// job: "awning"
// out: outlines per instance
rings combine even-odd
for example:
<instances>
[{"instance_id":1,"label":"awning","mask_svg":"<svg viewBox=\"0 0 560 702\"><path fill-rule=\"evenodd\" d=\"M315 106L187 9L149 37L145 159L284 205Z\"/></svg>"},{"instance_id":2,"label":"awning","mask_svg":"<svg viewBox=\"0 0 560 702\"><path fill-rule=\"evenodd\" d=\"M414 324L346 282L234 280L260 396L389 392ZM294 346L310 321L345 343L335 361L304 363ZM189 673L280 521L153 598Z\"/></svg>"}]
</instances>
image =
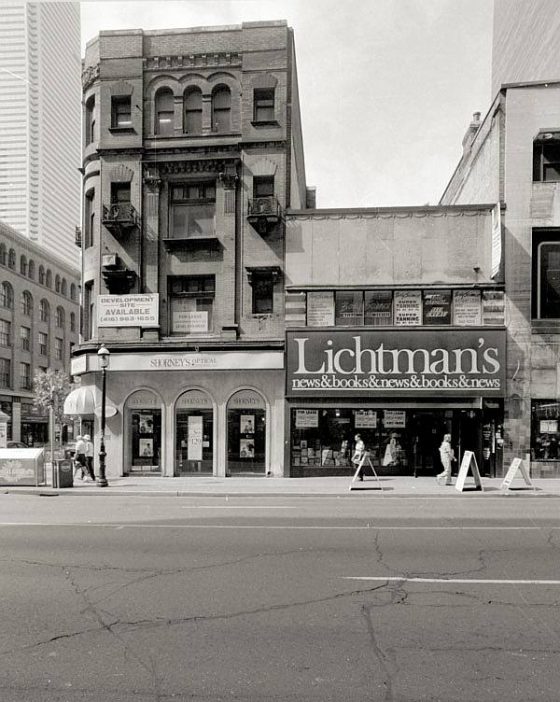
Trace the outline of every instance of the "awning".
<instances>
[{"instance_id":1,"label":"awning","mask_svg":"<svg viewBox=\"0 0 560 702\"><path fill-rule=\"evenodd\" d=\"M90 388L86 387L80 387L71 391L64 401L64 414L69 415L90 415L94 414L95 408L94 396Z\"/></svg>"},{"instance_id":2,"label":"awning","mask_svg":"<svg viewBox=\"0 0 560 702\"><path fill-rule=\"evenodd\" d=\"M117 414L118 410L111 402L107 401L105 408L105 412L106 418L111 418ZM102 409L101 405L97 405L94 410L97 417L101 417Z\"/></svg>"}]
</instances>

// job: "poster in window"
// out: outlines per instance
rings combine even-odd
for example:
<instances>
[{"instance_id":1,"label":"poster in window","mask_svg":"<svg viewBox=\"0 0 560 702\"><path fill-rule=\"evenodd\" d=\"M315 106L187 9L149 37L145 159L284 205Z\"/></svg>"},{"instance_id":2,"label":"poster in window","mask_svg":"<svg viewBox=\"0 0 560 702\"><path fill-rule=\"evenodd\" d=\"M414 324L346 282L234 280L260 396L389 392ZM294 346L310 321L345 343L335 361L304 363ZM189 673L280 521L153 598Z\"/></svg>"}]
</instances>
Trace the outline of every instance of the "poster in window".
<instances>
[{"instance_id":1,"label":"poster in window","mask_svg":"<svg viewBox=\"0 0 560 702\"><path fill-rule=\"evenodd\" d=\"M149 438L139 438L139 453L140 457L146 457L153 458L153 439Z\"/></svg>"},{"instance_id":2,"label":"poster in window","mask_svg":"<svg viewBox=\"0 0 560 702\"><path fill-rule=\"evenodd\" d=\"M539 425L539 433L549 433L554 434L558 432L558 420L540 420Z\"/></svg>"},{"instance_id":3,"label":"poster in window","mask_svg":"<svg viewBox=\"0 0 560 702\"><path fill-rule=\"evenodd\" d=\"M417 326L422 325L422 296L421 291L395 291L394 296L394 322L395 326Z\"/></svg>"},{"instance_id":4,"label":"poster in window","mask_svg":"<svg viewBox=\"0 0 560 702\"><path fill-rule=\"evenodd\" d=\"M338 326L355 326L363 324L363 297L362 292L351 292L341 291L336 293L335 298L335 324Z\"/></svg>"},{"instance_id":5,"label":"poster in window","mask_svg":"<svg viewBox=\"0 0 560 702\"><path fill-rule=\"evenodd\" d=\"M254 439L240 439L240 458L254 458L255 454L254 443Z\"/></svg>"},{"instance_id":6,"label":"poster in window","mask_svg":"<svg viewBox=\"0 0 560 702\"><path fill-rule=\"evenodd\" d=\"M171 329L172 333L184 333L188 334L205 333L208 331L208 311L205 310L201 311L196 309L197 303L196 299L190 298L172 298L171 303Z\"/></svg>"},{"instance_id":7,"label":"poster in window","mask_svg":"<svg viewBox=\"0 0 560 702\"><path fill-rule=\"evenodd\" d=\"M203 420L202 416L193 415L188 417L187 446L187 459L190 461L202 461L203 436Z\"/></svg>"},{"instance_id":8,"label":"poster in window","mask_svg":"<svg viewBox=\"0 0 560 702\"><path fill-rule=\"evenodd\" d=\"M319 414L318 410L307 410L304 409L300 410L296 410L296 415L295 424L296 428L317 428L319 425Z\"/></svg>"},{"instance_id":9,"label":"poster in window","mask_svg":"<svg viewBox=\"0 0 560 702\"><path fill-rule=\"evenodd\" d=\"M455 291L453 298L453 323L457 326L481 326L481 298L480 291L476 290L465 290L463 291Z\"/></svg>"},{"instance_id":10,"label":"poster in window","mask_svg":"<svg viewBox=\"0 0 560 702\"><path fill-rule=\"evenodd\" d=\"M406 428L406 412L397 410L385 410L383 414L383 424L385 428Z\"/></svg>"},{"instance_id":11,"label":"poster in window","mask_svg":"<svg viewBox=\"0 0 560 702\"><path fill-rule=\"evenodd\" d=\"M389 326L393 324L392 291L365 291L364 325L369 326Z\"/></svg>"},{"instance_id":12,"label":"poster in window","mask_svg":"<svg viewBox=\"0 0 560 702\"><path fill-rule=\"evenodd\" d=\"M354 425L356 429L376 428L377 424L377 412L370 410L357 410L354 414Z\"/></svg>"},{"instance_id":13,"label":"poster in window","mask_svg":"<svg viewBox=\"0 0 560 702\"><path fill-rule=\"evenodd\" d=\"M333 326L335 322L334 303L334 297L332 292L307 292L307 325L316 327Z\"/></svg>"},{"instance_id":14,"label":"poster in window","mask_svg":"<svg viewBox=\"0 0 560 702\"><path fill-rule=\"evenodd\" d=\"M141 414L139 417L139 434L153 434L153 414Z\"/></svg>"},{"instance_id":15,"label":"poster in window","mask_svg":"<svg viewBox=\"0 0 560 702\"><path fill-rule=\"evenodd\" d=\"M505 324L505 297L503 291L482 291L482 325L497 325L501 326Z\"/></svg>"},{"instance_id":16,"label":"poster in window","mask_svg":"<svg viewBox=\"0 0 560 702\"><path fill-rule=\"evenodd\" d=\"M254 434L255 428L255 415L240 415L240 434Z\"/></svg>"},{"instance_id":17,"label":"poster in window","mask_svg":"<svg viewBox=\"0 0 560 702\"><path fill-rule=\"evenodd\" d=\"M442 290L440 291L424 291L423 320L425 325L451 325L451 290Z\"/></svg>"}]
</instances>

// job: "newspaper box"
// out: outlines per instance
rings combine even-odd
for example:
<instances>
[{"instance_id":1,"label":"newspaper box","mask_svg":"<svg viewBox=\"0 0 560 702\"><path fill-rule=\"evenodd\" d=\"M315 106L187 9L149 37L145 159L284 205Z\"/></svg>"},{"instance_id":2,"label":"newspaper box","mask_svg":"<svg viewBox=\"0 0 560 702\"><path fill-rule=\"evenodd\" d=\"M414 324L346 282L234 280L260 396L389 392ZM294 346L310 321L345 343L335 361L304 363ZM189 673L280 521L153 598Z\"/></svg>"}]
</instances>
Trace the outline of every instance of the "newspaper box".
<instances>
[{"instance_id":1,"label":"newspaper box","mask_svg":"<svg viewBox=\"0 0 560 702\"><path fill-rule=\"evenodd\" d=\"M71 460L59 459L55 459L53 467L52 478L52 488L66 488L73 487L73 464Z\"/></svg>"},{"instance_id":2,"label":"newspaper box","mask_svg":"<svg viewBox=\"0 0 560 702\"><path fill-rule=\"evenodd\" d=\"M12 449L0 449L0 485L35 486L41 485L45 483L44 457L44 452L42 448L14 448Z\"/></svg>"}]
</instances>

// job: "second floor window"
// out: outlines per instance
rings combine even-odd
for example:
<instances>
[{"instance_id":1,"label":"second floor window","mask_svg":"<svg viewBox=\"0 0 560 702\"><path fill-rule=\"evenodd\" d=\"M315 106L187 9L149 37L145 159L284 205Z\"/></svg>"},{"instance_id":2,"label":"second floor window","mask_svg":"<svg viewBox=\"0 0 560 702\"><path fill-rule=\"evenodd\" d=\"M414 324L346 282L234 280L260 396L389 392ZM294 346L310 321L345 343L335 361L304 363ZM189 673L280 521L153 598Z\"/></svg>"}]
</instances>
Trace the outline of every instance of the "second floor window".
<instances>
[{"instance_id":1,"label":"second floor window","mask_svg":"<svg viewBox=\"0 0 560 702\"><path fill-rule=\"evenodd\" d=\"M9 388L11 384L11 363L9 359L0 358L0 387L5 388Z\"/></svg>"},{"instance_id":2,"label":"second floor window","mask_svg":"<svg viewBox=\"0 0 560 702\"><path fill-rule=\"evenodd\" d=\"M275 122L275 92L274 88L254 89L254 122L260 123Z\"/></svg>"},{"instance_id":3,"label":"second floor window","mask_svg":"<svg viewBox=\"0 0 560 702\"><path fill-rule=\"evenodd\" d=\"M155 134L163 136L169 136L173 134L174 128L174 102L173 93L168 89L162 89L156 94L155 103Z\"/></svg>"},{"instance_id":4,"label":"second floor window","mask_svg":"<svg viewBox=\"0 0 560 702\"><path fill-rule=\"evenodd\" d=\"M117 129L119 128L124 129L132 127L131 112L131 96L113 96L111 102L111 127Z\"/></svg>"},{"instance_id":5,"label":"second floor window","mask_svg":"<svg viewBox=\"0 0 560 702\"><path fill-rule=\"evenodd\" d=\"M48 334L43 332L39 332L38 336L39 348L39 353L44 356L48 356Z\"/></svg>"},{"instance_id":6,"label":"second floor window","mask_svg":"<svg viewBox=\"0 0 560 702\"><path fill-rule=\"evenodd\" d=\"M215 204L216 194L214 182L203 183L180 184L171 186L171 200L169 230L169 238L192 238L208 236L215 236Z\"/></svg>"},{"instance_id":7,"label":"second floor window","mask_svg":"<svg viewBox=\"0 0 560 702\"><path fill-rule=\"evenodd\" d=\"M169 323L170 333L176 335L202 335L212 331L212 322L215 291L215 276L176 276L168 279L169 308L170 312Z\"/></svg>"},{"instance_id":8,"label":"second floor window","mask_svg":"<svg viewBox=\"0 0 560 702\"><path fill-rule=\"evenodd\" d=\"M31 389L32 385L31 374L31 366L29 363L21 362L20 365L20 388L25 389Z\"/></svg>"},{"instance_id":9,"label":"second floor window","mask_svg":"<svg viewBox=\"0 0 560 702\"><path fill-rule=\"evenodd\" d=\"M0 346L6 347L11 345L11 323L4 320L0 320Z\"/></svg>"}]
</instances>

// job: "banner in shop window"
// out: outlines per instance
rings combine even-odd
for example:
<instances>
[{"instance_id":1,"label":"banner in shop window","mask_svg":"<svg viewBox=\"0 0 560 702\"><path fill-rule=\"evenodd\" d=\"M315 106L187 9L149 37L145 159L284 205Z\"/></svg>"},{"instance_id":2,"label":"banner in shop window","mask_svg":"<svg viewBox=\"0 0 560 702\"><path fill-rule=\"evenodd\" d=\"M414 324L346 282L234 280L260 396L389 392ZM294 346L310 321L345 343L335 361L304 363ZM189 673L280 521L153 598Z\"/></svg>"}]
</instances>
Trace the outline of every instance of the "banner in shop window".
<instances>
[{"instance_id":1,"label":"banner in shop window","mask_svg":"<svg viewBox=\"0 0 560 702\"><path fill-rule=\"evenodd\" d=\"M421 291L394 291L394 322L395 326L418 326L422 325L422 295Z\"/></svg>"},{"instance_id":2,"label":"banner in shop window","mask_svg":"<svg viewBox=\"0 0 560 702\"><path fill-rule=\"evenodd\" d=\"M442 290L440 291L424 291L423 318L424 325L451 325L451 290Z\"/></svg>"},{"instance_id":3,"label":"banner in shop window","mask_svg":"<svg viewBox=\"0 0 560 702\"><path fill-rule=\"evenodd\" d=\"M188 419L187 448L187 460L192 461L202 461L203 437L203 420L202 416L190 415Z\"/></svg>"},{"instance_id":4,"label":"banner in shop window","mask_svg":"<svg viewBox=\"0 0 560 702\"><path fill-rule=\"evenodd\" d=\"M334 326L335 322L334 305L334 297L333 292L328 291L324 292L307 292L307 325L317 327Z\"/></svg>"},{"instance_id":5,"label":"banner in shop window","mask_svg":"<svg viewBox=\"0 0 560 702\"><path fill-rule=\"evenodd\" d=\"M391 326L393 322L393 312L392 308L393 302L393 295L392 291L365 291L364 325L369 326Z\"/></svg>"},{"instance_id":6,"label":"banner in shop window","mask_svg":"<svg viewBox=\"0 0 560 702\"><path fill-rule=\"evenodd\" d=\"M357 410L354 414L354 425L356 429L377 428L377 412L370 410Z\"/></svg>"},{"instance_id":7,"label":"banner in shop window","mask_svg":"<svg viewBox=\"0 0 560 702\"><path fill-rule=\"evenodd\" d=\"M481 294L479 290L467 290L463 291L455 291L453 298L453 323L457 326L480 326L482 322L481 307Z\"/></svg>"},{"instance_id":8,"label":"banner in shop window","mask_svg":"<svg viewBox=\"0 0 560 702\"><path fill-rule=\"evenodd\" d=\"M327 397L424 396L428 397L446 395L486 397L502 397L505 390L505 330L479 328L471 329L406 330L398 329L373 331L317 330L308 329L288 331L286 337L287 360L286 377L288 397Z\"/></svg>"}]
</instances>

